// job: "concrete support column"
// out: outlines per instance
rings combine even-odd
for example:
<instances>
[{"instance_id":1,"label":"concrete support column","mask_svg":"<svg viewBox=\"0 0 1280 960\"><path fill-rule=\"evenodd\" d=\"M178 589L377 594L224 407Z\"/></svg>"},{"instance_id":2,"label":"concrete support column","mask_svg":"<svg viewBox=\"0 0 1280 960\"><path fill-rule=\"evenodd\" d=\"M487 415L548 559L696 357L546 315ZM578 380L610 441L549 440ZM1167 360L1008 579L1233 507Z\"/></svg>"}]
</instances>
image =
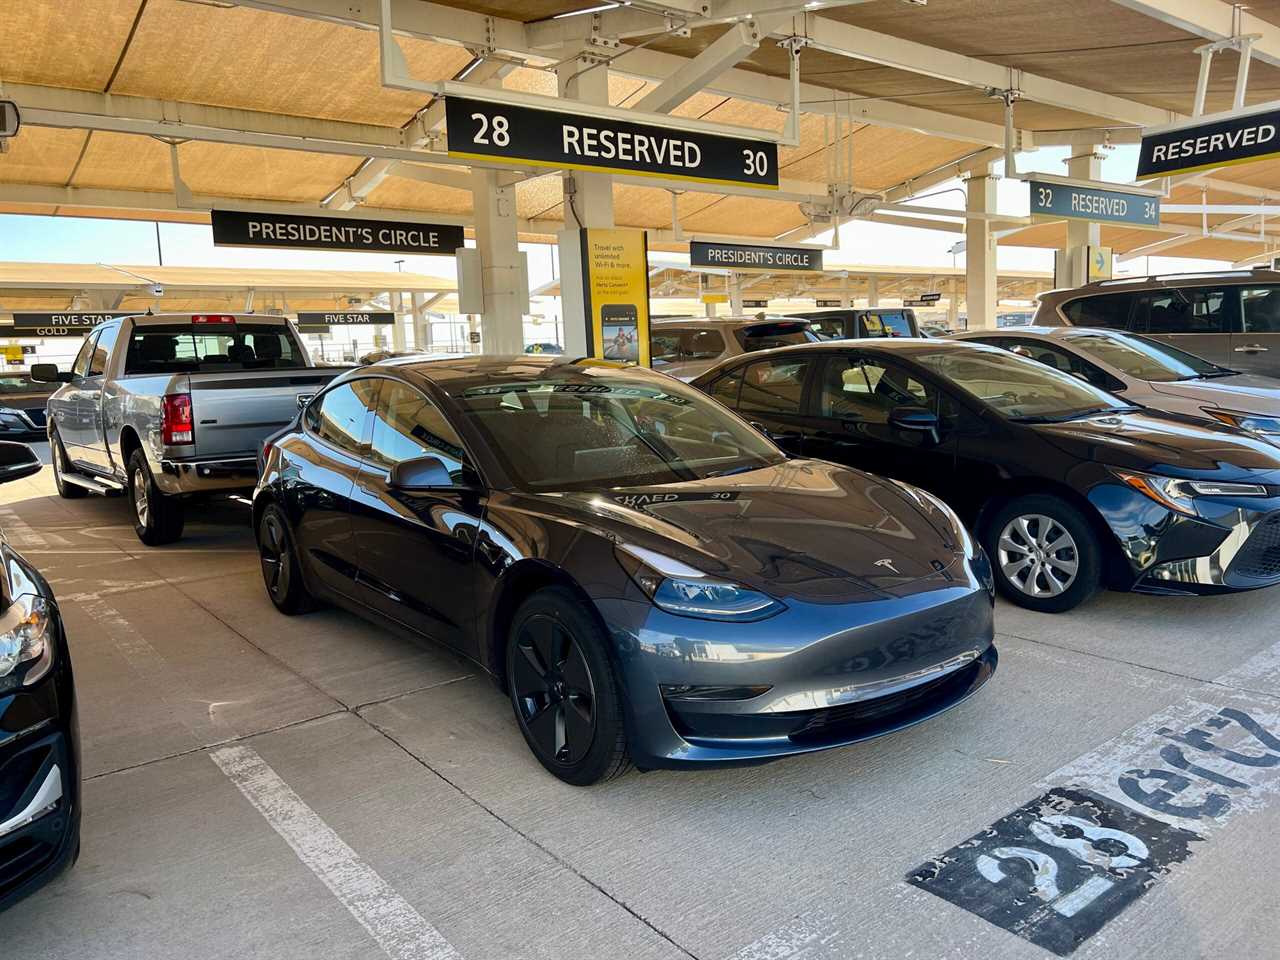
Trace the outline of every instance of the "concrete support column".
<instances>
[{"instance_id":1,"label":"concrete support column","mask_svg":"<svg viewBox=\"0 0 1280 960\"><path fill-rule=\"evenodd\" d=\"M1060 261L1066 268L1065 283L1070 286L1079 286L1088 282L1088 246L1100 246L1100 224L1078 220L1067 220L1067 248L1059 253ZM1067 163L1067 175L1074 179L1097 180L1101 178L1101 158L1096 152L1096 147L1081 148L1079 154L1071 157Z\"/></svg>"},{"instance_id":2,"label":"concrete support column","mask_svg":"<svg viewBox=\"0 0 1280 960\"><path fill-rule=\"evenodd\" d=\"M480 255L484 309L481 320L484 353L493 354L518 354L523 352L523 318L525 307L523 268L518 243L515 189L513 185L502 183L500 171L475 168L472 174L476 245Z\"/></svg>"},{"instance_id":3,"label":"concrete support column","mask_svg":"<svg viewBox=\"0 0 1280 960\"><path fill-rule=\"evenodd\" d=\"M868 279L867 308L874 308L879 306L879 277L873 276Z\"/></svg>"},{"instance_id":4,"label":"concrete support column","mask_svg":"<svg viewBox=\"0 0 1280 960\"><path fill-rule=\"evenodd\" d=\"M996 328L997 298L997 249L995 236L988 220L968 219L966 223L966 307L969 329L992 329ZM974 172L967 182L967 211L991 214L997 211L997 181L988 165L983 173Z\"/></svg>"},{"instance_id":5,"label":"concrete support column","mask_svg":"<svg viewBox=\"0 0 1280 960\"><path fill-rule=\"evenodd\" d=\"M413 345L415 350L424 351L430 350L431 342L431 336L430 323L427 315L425 294L418 292L411 293L412 313Z\"/></svg>"},{"instance_id":6,"label":"concrete support column","mask_svg":"<svg viewBox=\"0 0 1280 960\"><path fill-rule=\"evenodd\" d=\"M735 273L730 273L728 279L729 315L733 317L738 317L744 314L742 287L742 275Z\"/></svg>"},{"instance_id":7,"label":"concrete support column","mask_svg":"<svg viewBox=\"0 0 1280 960\"><path fill-rule=\"evenodd\" d=\"M606 174L566 171L563 175L565 229L558 236L564 328L563 345L567 354L581 357L588 353L588 341L580 228L606 229L615 227L612 191L612 177ZM562 99L606 106L609 102L608 69L584 50L561 50L562 63L556 68L558 93Z\"/></svg>"},{"instance_id":8,"label":"concrete support column","mask_svg":"<svg viewBox=\"0 0 1280 960\"><path fill-rule=\"evenodd\" d=\"M948 301L948 312L947 317L948 327L952 330L958 329L959 311L959 298L958 291L959 285L958 280L952 279L949 286Z\"/></svg>"},{"instance_id":9,"label":"concrete support column","mask_svg":"<svg viewBox=\"0 0 1280 960\"><path fill-rule=\"evenodd\" d=\"M406 352L407 346L403 311L403 294L397 290L390 294L390 304L394 319L391 331L392 338L391 349L397 352Z\"/></svg>"}]
</instances>

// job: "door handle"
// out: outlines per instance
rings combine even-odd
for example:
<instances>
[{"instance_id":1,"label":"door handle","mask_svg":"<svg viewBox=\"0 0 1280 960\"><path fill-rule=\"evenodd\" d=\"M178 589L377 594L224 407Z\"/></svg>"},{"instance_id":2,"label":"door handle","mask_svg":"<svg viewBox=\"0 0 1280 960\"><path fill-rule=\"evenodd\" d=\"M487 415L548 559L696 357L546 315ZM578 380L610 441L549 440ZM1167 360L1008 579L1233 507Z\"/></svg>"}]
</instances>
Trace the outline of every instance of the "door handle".
<instances>
[{"instance_id":1,"label":"door handle","mask_svg":"<svg viewBox=\"0 0 1280 960\"><path fill-rule=\"evenodd\" d=\"M1269 348L1258 344L1250 344L1234 348L1233 352L1240 353L1248 353L1269 352Z\"/></svg>"}]
</instances>

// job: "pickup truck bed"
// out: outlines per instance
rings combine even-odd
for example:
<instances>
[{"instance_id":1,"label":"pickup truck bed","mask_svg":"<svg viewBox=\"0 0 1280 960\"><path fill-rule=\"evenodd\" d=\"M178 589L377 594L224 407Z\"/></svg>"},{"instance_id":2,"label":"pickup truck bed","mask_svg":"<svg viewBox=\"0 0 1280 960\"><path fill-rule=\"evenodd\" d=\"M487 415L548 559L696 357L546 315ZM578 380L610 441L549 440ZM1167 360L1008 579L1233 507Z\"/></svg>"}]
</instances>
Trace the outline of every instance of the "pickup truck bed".
<instances>
[{"instance_id":1,"label":"pickup truck bed","mask_svg":"<svg viewBox=\"0 0 1280 960\"><path fill-rule=\"evenodd\" d=\"M182 534L182 500L198 494L243 492L256 482L257 453L264 438L290 423L304 404L345 368L313 366L290 324L282 318L251 315L148 315L110 320L91 332L69 373L38 364L32 374L64 383L49 400L49 431L58 490L65 497L126 491L139 537L148 544L170 542Z\"/></svg>"}]
</instances>

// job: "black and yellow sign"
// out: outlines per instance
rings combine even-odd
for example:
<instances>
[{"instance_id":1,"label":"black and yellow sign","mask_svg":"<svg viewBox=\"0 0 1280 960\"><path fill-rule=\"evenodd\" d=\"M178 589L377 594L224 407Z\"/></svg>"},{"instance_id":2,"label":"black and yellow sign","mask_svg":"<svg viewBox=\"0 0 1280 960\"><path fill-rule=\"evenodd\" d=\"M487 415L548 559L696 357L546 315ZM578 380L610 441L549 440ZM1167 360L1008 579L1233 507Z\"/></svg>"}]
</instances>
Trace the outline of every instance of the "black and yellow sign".
<instances>
[{"instance_id":1,"label":"black and yellow sign","mask_svg":"<svg viewBox=\"0 0 1280 960\"><path fill-rule=\"evenodd\" d=\"M65 312L61 313L41 312L14 312L13 317L13 331L9 336L52 337L81 336L108 320L131 315L131 312L93 312L85 313Z\"/></svg>"},{"instance_id":2,"label":"black and yellow sign","mask_svg":"<svg viewBox=\"0 0 1280 960\"><path fill-rule=\"evenodd\" d=\"M1280 155L1280 102L1273 101L1242 110L1201 117L1188 121L1143 131L1136 178L1142 180L1260 160Z\"/></svg>"},{"instance_id":3,"label":"black and yellow sign","mask_svg":"<svg viewBox=\"0 0 1280 960\"><path fill-rule=\"evenodd\" d=\"M650 321L646 233L642 230L592 229L581 230L584 300L590 336L590 356L650 366Z\"/></svg>"},{"instance_id":4,"label":"black and yellow sign","mask_svg":"<svg viewBox=\"0 0 1280 960\"><path fill-rule=\"evenodd\" d=\"M777 143L623 120L575 114L568 106L564 111L448 96L445 100L449 155L458 158L496 161L518 165L594 171L776 189L779 183Z\"/></svg>"}]
</instances>

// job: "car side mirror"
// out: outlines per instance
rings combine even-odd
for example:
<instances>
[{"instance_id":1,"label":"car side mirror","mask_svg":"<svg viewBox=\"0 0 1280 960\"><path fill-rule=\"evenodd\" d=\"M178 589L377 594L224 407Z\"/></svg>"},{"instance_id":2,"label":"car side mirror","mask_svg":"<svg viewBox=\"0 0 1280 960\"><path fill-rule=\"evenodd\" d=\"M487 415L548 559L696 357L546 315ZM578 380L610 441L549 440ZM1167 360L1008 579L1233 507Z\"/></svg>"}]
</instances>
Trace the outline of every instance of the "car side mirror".
<instances>
[{"instance_id":1,"label":"car side mirror","mask_svg":"<svg viewBox=\"0 0 1280 960\"><path fill-rule=\"evenodd\" d=\"M444 463L440 458L433 454L398 462L391 469L388 484L391 488L406 491L452 488L457 486Z\"/></svg>"},{"instance_id":2,"label":"car side mirror","mask_svg":"<svg viewBox=\"0 0 1280 960\"><path fill-rule=\"evenodd\" d=\"M51 363L37 363L31 365L29 376L33 382L51 383L70 382L73 377L71 372L60 372L57 366Z\"/></svg>"},{"instance_id":3,"label":"car side mirror","mask_svg":"<svg viewBox=\"0 0 1280 960\"><path fill-rule=\"evenodd\" d=\"M904 431L928 434L934 442L938 441L939 420L936 414L932 411L920 406L897 406L890 411L888 422L891 427Z\"/></svg>"},{"instance_id":4,"label":"car side mirror","mask_svg":"<svg viewBox=\"0 0 1280 960\"><path fill-rule=\"evenodd\" d=\"M33 448L26 444L8 441L0 441L0 484L31 476L39 472L43 465Z\"/></svg>"}]
</instances>

